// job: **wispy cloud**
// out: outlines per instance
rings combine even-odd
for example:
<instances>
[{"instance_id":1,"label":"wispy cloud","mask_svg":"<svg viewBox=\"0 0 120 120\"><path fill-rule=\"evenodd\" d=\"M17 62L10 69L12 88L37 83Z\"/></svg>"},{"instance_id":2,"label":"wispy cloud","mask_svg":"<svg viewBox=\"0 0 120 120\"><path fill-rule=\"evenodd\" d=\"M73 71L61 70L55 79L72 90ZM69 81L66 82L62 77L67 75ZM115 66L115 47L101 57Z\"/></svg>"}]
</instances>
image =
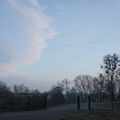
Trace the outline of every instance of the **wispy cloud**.
<instances>
[{"instance_id":1,"label":"wispy cloud","mask_svg":"<svg viewBox=\"0 0 120 120\"><path fill-rule=\"evenodd\" d=\"M47 47L46 42L47 39L49 39L53 38L56 34L55 30L51 27L51 23L52 23L54 19L53 18L48 16L44 14L44 8L39 4L37 0L7 0L9 5L11 5L11 9L13 9L19 13L17 14L21 14L24 18L24 22L22 23L24 27L21 29L23 29L23 33L27 36L28 41L28 45L24 50L24 52L18 52L14 51L10 52L9 53L7 58L8 60L1 63L0 64L0 73L6 73L15 72L18 68L23 66L27 64L31 64L36 62L40 60L41 54L43 50ZM21 51L23 51L22 49Z\"/></svg>"},{"instance_id":2,"label":"wispy cloud","mask_svg":"<svg viewBox=\"0 0 120 120\"><path fill-rule=\"evenodd\" d=\"M41 7L38 2L37 0L29 0L29 2L33 5L37 7Z\"/></svg>"}]
</instances>

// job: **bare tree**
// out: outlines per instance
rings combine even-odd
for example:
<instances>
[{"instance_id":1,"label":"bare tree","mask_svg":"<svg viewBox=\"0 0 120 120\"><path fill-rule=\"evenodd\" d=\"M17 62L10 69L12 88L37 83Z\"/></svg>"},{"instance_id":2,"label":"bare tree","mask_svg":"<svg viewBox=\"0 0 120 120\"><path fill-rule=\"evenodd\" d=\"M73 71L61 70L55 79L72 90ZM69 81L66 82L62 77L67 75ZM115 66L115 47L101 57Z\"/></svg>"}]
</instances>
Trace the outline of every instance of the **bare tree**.
<instances>
[{"instance_id":1,"label":"bare tree","mask_svg":"<svg viewBox=\"0 0 120 120\"><path fill-rule=\"evenodd\" d=\"M54 86L53 85L49 93L49 97L48 95L50 103L54 105L61 104L65 103L64 102L63 88L62 86L61 88L61 84L58 84Z\"/></svg>"},{"instance_id":2,"label":"bare tree","mask_svg":"<svg viewBox=\"0 0 120 120\"><path fill-rule=\"evenodd\" d=\"M118 72L120 69L120 60L118 55L117 54L109 55L109 54L105 56L103 60L103 65L100 67L103 69L104 73L107 77L107 89L108 91L111 95L112 107L112 111L113 109L113 104L115 89L115 84L116 80L115 82L116 79L115 79L118 74Z\"/></svg>"},{"instance_id":3,"label":"bare tree","mask_svg":"<svg viewBox=\"0 0 120 120\"><path fill-rule=\"evenodd\" d=\"M87 94L91 94L93 90L92 81L93 83L93 78L91 76L87 75L80 75L82 76L77 76L74 81L75 83L75 85L77 89L79 92L83 92Z\"/></svg>"},{"instance_id":4,"label":"bare tree","mask_svg":"<svg viewBox=\"0 0 120 120\"><path fill-rule=\"evenodd\" d=\"M69 88L70 82L67 78L63 80L62 81L61 83L63 84L63 88L65 91L66 95L70 94L69 93Z\"/></svg>"},{"instance_id":5,"label":"bare tree","mask_svg":"<svg viewBox=\"0 0 120 120\"><path fill-rule=\"evenodd\" d=\"M11 93L10 89L11 88L7 86L7 84L1 81L0 82L0 95L9 95Z\"/></svg>"},{"instance_id":6,"label":"bare tree","mask_svg":"<svg viewBox=\"0 0 120 120\"><path fill-rule=\"evenodd\" d=\"M29 89L25 86L23 85L25 84L20 84L22 85L14 85L13 89L15 94L26 93L30 92L29 91Z\"/></svg>"},{"instance_id":7,"label":"bare tree","mask_svg":"<svg viewBox=\"0 0 120 120\"><path fill-rule=\"evenodd\" d=\"M92 96L94 88L93 85L93 77L92 77L88 75L79 75L81 76L77 76L74 81L77 91L80 93L81 97L82 100L84 101L88 100L87 99L88 94L91 94Z\"/></svg>"}]
</instances>

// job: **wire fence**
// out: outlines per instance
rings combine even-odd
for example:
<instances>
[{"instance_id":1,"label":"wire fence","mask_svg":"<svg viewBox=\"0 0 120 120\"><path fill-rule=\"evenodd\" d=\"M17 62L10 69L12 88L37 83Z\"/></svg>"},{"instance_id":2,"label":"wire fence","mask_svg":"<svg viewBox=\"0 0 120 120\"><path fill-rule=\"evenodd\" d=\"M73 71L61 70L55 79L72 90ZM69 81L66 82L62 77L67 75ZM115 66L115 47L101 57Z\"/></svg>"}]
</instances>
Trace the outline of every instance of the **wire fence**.
<instances>
[{"instance_id":1,"label":"wire fence","mask_svg":"<svg viewBox=\"0 0 120 120\"><path fill-rule=\"evenodd\" d=\"M7 96L0 96L0 109L1 111L10 110L8 111L13 110L11 111L16 110L29 110L42 109L46 108L46 106L45 99L46 99L44 95L43 96L37 95L38 96L26 95L11 95Z\"/></svg>"},{"instance_id":2,"label":"wire fence","mask_svg":"<svg viewBox=\"0 0 120 120\"><path fill-rule=\"evenodd\" d=\"M114 98L110 98L112 97L109 95L101 96L103 97L99 96L98 97L91 95L87 95L86 100L87 101L84 101L80 98L82 98L79 94L77 97L77 106L78 110L105 110L116 111L120 111L120 101L119 97L115 97L119 95L115 95Z\"/></svg>"},{"instance_id":3,"label":"wire fence","mask_svg":"<svg viewBox=\"0 0 120 120\"><path fill-rule=\"evenodd\" d=\"M60 106L58 105L72 104L76 104L77 102L76 98L78 97L75 96L70 96L66 98L65 96L60 96L58 93L58 96L49 97L51 96L48 94L42 94L38 95L26 94L14 95L14 94L12 95L0 95L0 112L9 111L22 111L37 110L46 109L51 107Z\"/></svg>"},{"instance_id":4,"label":"wire fence","mask_svg":"<svg viewBox=\"0 0 120 120\"><path fill-rule=\"evenodd\" d=\"M98 98L94 96L90 95L82 96L78 94L69 96L64 96L64 97L59 95L57 96L52 97L48 94L33 95L31 94L22 94L18 95L12 94L14 95L0 95L0 112L13 111L21 111L38 110L45 109L61 105L72 104L74 104L76 107L76 109L85 110L116 110L120 110L120 99L118 98L114 98L113 101L111 100L109 95L103 96L102 95L102 99L99 95Z\"/></svg>"}]
</instances>

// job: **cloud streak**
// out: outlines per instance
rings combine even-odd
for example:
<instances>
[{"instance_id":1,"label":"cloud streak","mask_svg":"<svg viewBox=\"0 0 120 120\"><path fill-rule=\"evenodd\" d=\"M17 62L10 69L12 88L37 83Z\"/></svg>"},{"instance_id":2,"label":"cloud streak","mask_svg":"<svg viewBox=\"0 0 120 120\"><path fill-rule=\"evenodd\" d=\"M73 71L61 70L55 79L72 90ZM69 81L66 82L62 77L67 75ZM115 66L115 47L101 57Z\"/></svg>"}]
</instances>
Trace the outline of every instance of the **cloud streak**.
<instances>
[{"instance_id":1,"label":"cloud streak","mask_svg":"<svg viewBox=\"0 0 120 120\"><path fill-rule=\"evenodd\" d=\"M46 42L47 39L52 39L56 34L55 30L51 27L51 23L52 23L54 19L44 14L44 8L39 4L37 0L7 0L8 4L10 4L12 10L13 8L19 14L23 17L24 20L22 24L23 24L22 29L23 34L24 34L28 37L24 39L27 39L27 47L21 50L25 52L11 51L8 54L9 57L7 57L8 60L4 62L0 63L0 73L9 73L14 72L19 68L27 64L32 64L39 61L42 53L45 48L47 47Z\"/></svg>"}]
</instances>

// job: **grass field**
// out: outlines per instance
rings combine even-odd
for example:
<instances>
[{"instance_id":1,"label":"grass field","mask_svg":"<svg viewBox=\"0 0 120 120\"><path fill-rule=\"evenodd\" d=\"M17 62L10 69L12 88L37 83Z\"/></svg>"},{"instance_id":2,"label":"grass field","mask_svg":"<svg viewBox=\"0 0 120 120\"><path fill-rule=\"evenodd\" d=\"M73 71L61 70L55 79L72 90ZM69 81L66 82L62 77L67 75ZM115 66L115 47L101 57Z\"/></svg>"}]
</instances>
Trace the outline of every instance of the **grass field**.
<instances>
[{"instance_id":1,"label":"grass field","mask_svg":"<svg viewBox=\"0 0 120 120\"><path fill-rule=\"evenodd\" d=\"M89 112L83 113L82 113L66 118L62 118L58 120L120 120L120 112L118 111L106 111L94 110Z\"/></svg>"}]
</instances>

